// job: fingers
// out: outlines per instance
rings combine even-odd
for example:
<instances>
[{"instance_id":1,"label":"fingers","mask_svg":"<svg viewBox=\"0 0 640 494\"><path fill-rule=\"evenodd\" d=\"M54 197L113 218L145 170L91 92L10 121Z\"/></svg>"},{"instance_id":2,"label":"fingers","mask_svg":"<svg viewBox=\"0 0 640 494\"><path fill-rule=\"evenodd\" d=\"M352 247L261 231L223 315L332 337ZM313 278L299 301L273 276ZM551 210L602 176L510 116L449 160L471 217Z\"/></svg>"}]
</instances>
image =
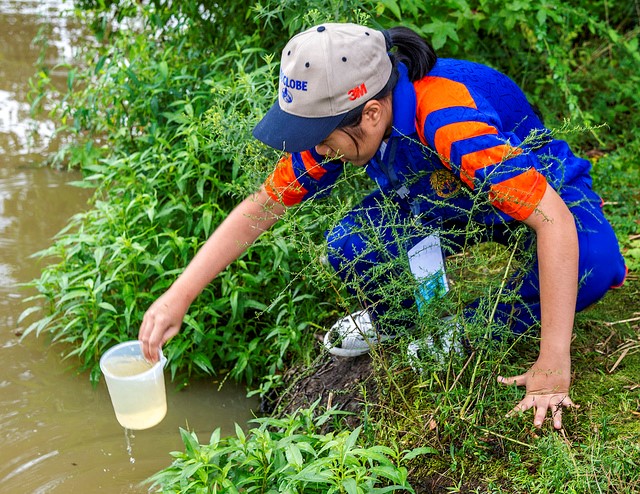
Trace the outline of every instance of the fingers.
<instances>
[{"instance_id":1,"label":"fingers","mask_svg":"<svg viewBox=\"0 0 640 494\"><path fill-rule=\"evenodd\" d=\"M148 362L154 363L159 360L159 351L161 347L177 331L173 331L172 323L161 315L156 314L152 311L148 311L145 315L140 329L138 339L141 341L143 353Z\"/></svg>"},{"instance_id":2,"label":"fingers","mask_svg":"<svg viewBox=\"0 0 640 494\"><path fill-rule=\"evenodd\" d=\"M534 419L533 423L535 428L540 428L542 425L546 416L549 405L548 400L539 400L539 404L534 409ZM560 424L561 426L561 421Z\"/></svg>"},{"instance_id":3,"label":"fingers","mask_svg":"<svg viewBox=\"0 0 640 494\"><path fill-rule=\"evenodd\" d=\"M562 429L562 414L563 408L580 408L565 394L541 395L536 395L528 394L507 414L507 417L511 417L516 414L532 409L534 414L534 419L533 423L536 428L540 428L545 420L548 411L550 412L554 429Z\"/></svg>"},{"instance_id":4,"label":"fingers","mask_svg":"<svg viewBox=\"0 0 640 494\"><path fill-rule=\"evenodd\" d=\"M562 428L562 410L563 406L561 405L557 405L551 408L551 414L554 428L558 430ZM542 424L542 422L539 423Z\"/></svg>"},{"instance_id":5,"label":"fingers","mask_svg":"<svg viewBox=\"0 0 640 494\"><path fill-rule=\"evenodd\" d=\"M507 415L508 418L514 415L528 410L536 405L535 401L537 397L528 395L518 403Z\"/></svg>"},{"instance_id":6,"label":"fingers","mask_svg":"<svg viewBox=\"0 0 640 494\"><path fill-rule=\"evenodd\" d=\"M182 320L166 313L160 312L150 309L145 315L139 331L138 339L141 343L144 356L149 362L154 363L158 361L161 347L171 338L179 332Z\"/></svg>"},{"instance_id":7,"label":"fingers","mask_svg":"<svg viewBox=\"0 0 640 494\"><path fill-rule=\"evenodd\" d=\"M560 429L562 426L562 414L563 408L579 408L579 405L574 404L568 396L564 395L565 396L557 396L557 398L551 400L551 412L553 423L555 429Z\"/></svg>"},{"instance_id":8,"label":"fingers","mask_svg":"<svg viewBox=\"0 0 640 494\"><path fill-rule=\"evenodd\" d=\"M155 363L158 359L158 344L154 341L152 337L154 333L153 329L154 327L153 316L147 313L144 317L139 332L138 338L141 344L142 351L145 358L148 362Z\"/></svg>"},{"instance_id":9,"label":"fingers","mask_svg":"<svg viewBox=\"0 0 640 494\"><path fill-rule=\"evenodd\" d=\"M526 385L527 378L527 374L522 374L517 376L509 377L498 376L497 381L503 384L508 385L512 385L521 386Z\"/></svg>"}]
</instances>

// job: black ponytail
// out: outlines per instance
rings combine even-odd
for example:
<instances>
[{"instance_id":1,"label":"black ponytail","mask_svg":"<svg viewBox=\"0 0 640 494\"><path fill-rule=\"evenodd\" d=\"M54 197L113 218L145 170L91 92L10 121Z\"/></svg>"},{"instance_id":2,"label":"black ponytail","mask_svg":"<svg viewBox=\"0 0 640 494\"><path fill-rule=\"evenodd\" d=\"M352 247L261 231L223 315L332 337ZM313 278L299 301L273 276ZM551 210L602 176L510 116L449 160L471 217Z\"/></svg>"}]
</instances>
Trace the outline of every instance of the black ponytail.
<instances>
[{"instance_id":1,"label":"black ponytail","mask_svg":"<svg viewBox=\"0 0 640 494\"><path fill-rule=\"evenodd\" d=\"M396 60L407 66L409 78L412 82L420 79L426 75L435 64L437 60L437 56L434 50L429 43L414 31L409 28L402 26L397 26L387 30L385 34L389 48L395 48L392 53Z\"/></svg>"}]
</instances>

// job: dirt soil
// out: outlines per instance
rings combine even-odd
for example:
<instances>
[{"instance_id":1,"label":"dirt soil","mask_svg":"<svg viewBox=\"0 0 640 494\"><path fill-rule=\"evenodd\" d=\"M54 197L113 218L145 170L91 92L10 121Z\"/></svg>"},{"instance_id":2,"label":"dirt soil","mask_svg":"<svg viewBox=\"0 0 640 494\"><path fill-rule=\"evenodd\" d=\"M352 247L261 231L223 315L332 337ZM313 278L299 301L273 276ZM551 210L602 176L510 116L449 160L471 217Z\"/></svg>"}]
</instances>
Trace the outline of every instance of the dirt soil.
<instances>
[{"instance_id":1,"label":"dirt soil","mask_svg":"<svg viewBox=\"0 0 640 494\"><path fill-rule=\"evenodd\" d=\"M371 402L377 394L373 376L371 357L367 355L351 358L337 357L325 354L313 367L302 369L298 368L290 369L283 378L289 387L286 395L280 397L281 414L288 414L299 408L307 408L320 398L319 407L322 410L332 407L336 409L353 413L345 418L349 427L354 428L359 425L363 406L363 396L367 396L367 400Z\"/></svg>"}]
</instances>

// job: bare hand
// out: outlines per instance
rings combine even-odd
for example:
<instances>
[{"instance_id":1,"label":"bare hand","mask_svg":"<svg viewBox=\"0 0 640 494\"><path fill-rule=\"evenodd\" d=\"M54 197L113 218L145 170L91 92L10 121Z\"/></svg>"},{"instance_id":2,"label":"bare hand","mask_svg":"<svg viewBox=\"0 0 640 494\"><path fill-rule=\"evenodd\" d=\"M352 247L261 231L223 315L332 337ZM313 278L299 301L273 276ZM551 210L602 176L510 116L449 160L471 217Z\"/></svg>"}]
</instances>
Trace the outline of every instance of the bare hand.
<instances>
[{"instance_id":1,"label":"bare hand","mask_svg":"<svg viewBox=\"0 0 640 494\"><path fill-rule=\"evenodd\" d=\"M141 343L144 356L150 362L157 362L159 355L159 350L165 342L178 333L179 331L188 307L178 301L173 299L170 292L166 292L151 305L145 314L139 332L138 338Z\"/></svg>"},{"instance_id":2,"label":"bare hand","mask_svg":"<svg viewBox=\"0 0 640 494\"><path fill-rule=\"evenodd\" d=\"M498 376L498 382L508 385L526 386L526 395L513 409L508 416L533 408L534 414L534 427L540 428L549 410L552 416L554 429L562 428L562 413L563 407L569 408L573 407L578 408L579 406L573 403L569 396L570 380L570 364L549 366L537 361L526 373L511 377Z\"/></svg>"}]
</instances>

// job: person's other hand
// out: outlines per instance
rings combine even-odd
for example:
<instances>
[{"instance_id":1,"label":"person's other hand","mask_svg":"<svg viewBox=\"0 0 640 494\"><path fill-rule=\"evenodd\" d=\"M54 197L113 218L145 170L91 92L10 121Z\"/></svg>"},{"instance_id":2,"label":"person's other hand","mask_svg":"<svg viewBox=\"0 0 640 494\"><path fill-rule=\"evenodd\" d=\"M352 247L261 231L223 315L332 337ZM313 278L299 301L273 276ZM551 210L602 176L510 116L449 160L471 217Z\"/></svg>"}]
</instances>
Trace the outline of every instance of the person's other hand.
<instances>
[{"instance_id":1,"label":"person's other hand","mask_svg":"<svg viewBox=\"0 0 640 494\"><path fill-rule=\"evenodd\" d=\"M563 408L580 407L573 402L569 396L570 380L570 363L558 366L557 361L553 367L538 361L525 373L517 376L509 377L498 376L498 382L508 385L526 386L526 393L524 398L509 412L508 416L531 409L534 411L534 427L540 428L548 412L550 410L554 428L558 429L562 428L562 414Z\"/></svg>"},{"instance_id":2,"label":"person's other hand","mask_svg":"<svg viewBox=\"0 0 640 494\"><path fill-rule=\"evenodd\" d=\"M172 297L170 290L156 300L145 313L138 335L138 339L141 343L144 356L150 362L156 362L159 357L159 350L165 342L178 333L182 324L185 315L188 308Z\"/></svg>"}]
</instances>

